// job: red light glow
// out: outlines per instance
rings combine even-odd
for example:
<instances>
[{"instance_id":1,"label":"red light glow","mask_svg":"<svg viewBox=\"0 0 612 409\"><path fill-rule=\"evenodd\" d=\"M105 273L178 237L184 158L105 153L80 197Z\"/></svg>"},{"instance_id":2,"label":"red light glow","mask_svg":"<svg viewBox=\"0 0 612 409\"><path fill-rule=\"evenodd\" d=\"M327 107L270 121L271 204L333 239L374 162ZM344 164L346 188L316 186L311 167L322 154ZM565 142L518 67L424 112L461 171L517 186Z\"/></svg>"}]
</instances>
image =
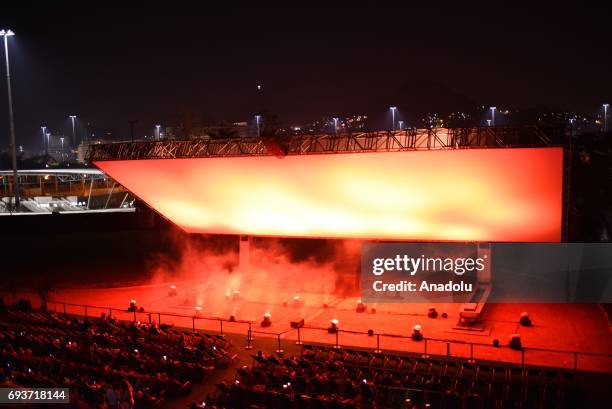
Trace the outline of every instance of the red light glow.
<instances>
[{"instance_id":1,"label":"red light glow","mask_svg":"<svg viewBox=\"0 0 612 409\"><path fill-rule=\"evenodd\" d=\"M530 148L526 149L475 149L345 154L291 155L280 159L275 157L242 157L111 161L95 162L97 166L160 213L190 233L246 234L266 236L465 241L560 241L562 213L562 148Z\"/></svg>"}]
</instances>

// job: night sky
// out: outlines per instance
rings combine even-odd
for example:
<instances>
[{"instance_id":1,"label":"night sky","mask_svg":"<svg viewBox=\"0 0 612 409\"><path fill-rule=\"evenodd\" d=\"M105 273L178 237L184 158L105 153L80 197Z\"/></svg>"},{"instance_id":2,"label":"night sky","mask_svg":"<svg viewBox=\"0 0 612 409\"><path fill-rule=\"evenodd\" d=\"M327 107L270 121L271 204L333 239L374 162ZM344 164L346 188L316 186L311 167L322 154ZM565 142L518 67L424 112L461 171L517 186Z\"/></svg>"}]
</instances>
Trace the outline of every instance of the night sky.
<instances>
[{"instance_id":1,"label":"night sky","mask_svg":"<svg viewBox=\"0 0 612 409\"><path fill-rule=\"evenodd\" d=\"M41 143L40 125L47 125L55 133L70 133L68 114L76 114L101 136L102 130L111 130L120 138L129 138L128 119L137 119L136 137L149 134L156 123L168 125L183 112L195 112L210 123L221 120L247 120L262 107L276 114L285 124L298 124L322 116L383 111L392 103L409 119L411 114L401 107L421 105L424 110L466 109L476 104L521 108L543 106L595 114L603 102L612 102L612 65L610 16L601 9L576 5L566 8L558 2L534 7L511 5L503 7L491 2L468 6L463 1L454 6L414 6L414 2L362 5L358 2L329 5L302 2L300 7L252 2L247 6L221 7L203 2L199 9L180 6L161 8L147 7L91 9L59 2L21 2L20 7L5 3L0 14L0 28L10 28L18 34L9 40L18 144L36 149ZM0 90L0 147L8 146L8 122L4 63L2 59ZM256 84L263 85L262 95L257 95Z\"/></svg>"}]
</instances>

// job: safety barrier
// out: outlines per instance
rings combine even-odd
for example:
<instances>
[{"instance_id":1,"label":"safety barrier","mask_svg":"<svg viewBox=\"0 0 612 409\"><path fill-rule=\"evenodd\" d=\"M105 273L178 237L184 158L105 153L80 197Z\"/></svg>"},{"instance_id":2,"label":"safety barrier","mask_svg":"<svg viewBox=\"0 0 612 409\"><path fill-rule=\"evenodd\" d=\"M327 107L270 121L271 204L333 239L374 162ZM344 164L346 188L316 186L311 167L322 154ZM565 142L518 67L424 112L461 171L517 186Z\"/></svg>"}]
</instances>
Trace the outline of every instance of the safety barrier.
<instances>
[{"instance_id":1,"label":"safety barrier","mask_svg":"<svg viewBox=\"0 0 612 409\"><path fill-rule=\"evenodd\" d=\"M390 352L406 352L416 354L426 358L432 356L460 359L472 363L476 361L502 361L520 365L523 369L527 366L558 367L575 371L587 369L604 372L612 372L612 355L608 354L550 349L524 346L517 350L503 344L496 345L485 343L426 337L416 340L406 335L346 330L338 328L330 332L328 328L309 326L293 328L280 332L253 330L253 321L179 314L164 312L152 312L70 303L48 299L46 309L71 315L78 315L93 319L92 312L104 313L124 321L155 323L154 317L158 325L167 324L188 328L188 325L180 325L190 323L192 332L202 329L197 323L201 321L218 323L218 333L224 337L224 325L236 325L243 326L242 331L233 331L239 333L246 329L246 349L253 349L253 334L276 338L277 346L276 353L283 353L283 336L295 333L296 339L295 344L300 345L304 344L304 331L324 332L334 337L332 342L321 342L321 335L317 336L313 344L331 345L335 348L343 348L352 345L350 341L342 344L340 339L352 337L366 337L373 340L372 351L380 354L384 348ZM181 319L181 323L167 322L168 318ZM500 359L500 350L511 352ZM284 342L294 342L291 338ZM123 318L117 315L123 313ZM204 329L212 331L216 329Z\"/></svg>"}]
</instances>

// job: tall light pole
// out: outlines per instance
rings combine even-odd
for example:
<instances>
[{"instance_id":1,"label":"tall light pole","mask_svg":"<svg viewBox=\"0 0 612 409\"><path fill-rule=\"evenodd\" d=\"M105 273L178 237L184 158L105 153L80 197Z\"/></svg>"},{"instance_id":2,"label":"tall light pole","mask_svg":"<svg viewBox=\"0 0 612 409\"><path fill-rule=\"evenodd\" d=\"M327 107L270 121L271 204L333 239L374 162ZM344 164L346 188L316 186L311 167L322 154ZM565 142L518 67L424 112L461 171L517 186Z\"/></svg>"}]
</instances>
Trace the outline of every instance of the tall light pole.
<instances>
[{"instance_id":1,"label":"tall light pole","mask_svg":"<svg viewBox=\"0 0 612 409\"><path fill-rule=\"evenodd\" d=\"M334 133L338 134L338 124L339 118L335 117L333 118L334 126Z\"/></svg>"},{"instance_id":2,"label":"tall light pole","mask_svg":"<svg viewBox=\"0 0 612 409\"><path fill-rule=\"evenodd\" d=\"M64 147L64 139L65 139L64 137L60 137L61 145L61 156L62 160L65 160Z\"/></svg>"},{"instance_id":3,"label":"tall light pole","mask_svg":"<svg viewBox=\"0 0 612 409\"><path fill-rule=\"evenodd\" d=\"M399 120L398 123L400 132L403 128L403 122L405 121Z\"/></svg>"},{"instance_id":4,"label":"tall light pole","mask_svg":"<svg viewBox=\"0 0 612 409\"><path fill-rule=\"evenodd\" d=\"M491 119L487 119L486 121L488 126L490 127L491 125Z\"/></svg>"},{"instance_id":5,"label":"tall light pole","mask_svg":"<svg viewBox=\"0 0 612 409\"><path fill-rule=\"evenodd\" d=\"M260 122L261 116L259 115L255 115L256 125L257 135L259 138L260 134Z\"/></svg>"},{"instance_id":6,"label":"tall light pole","mask_svg":"<svg viewBox=\"0 0 612 409\"><path fill-rule=\"evenodd\" d=\"M159 140L160 138L160 131L161 125L155 125L156 129L156 139Z\"/></svg>"},{"instance_id":7,"label":"tall light pole","mask_svg":"<svg viewBox=\"0 0 612 409\"><path fill-rule=\"evenodd\" d=\"M395 112L397 109L397 107L393 106L390 107L390 108L392 115L392 131L395 131Z\"/></svg>"},{"instance_id":8,"label":"tall light pole","mask_svg":"<svg viewBox=\"0 0 612 409\"><path fill-rule=\"evenodd\" d=\"M20 203L19 190L19 184L17 168L16 149L16 143L14 121L12 101L12 96L10 76L10 69L8 47L8 37L14 36L14 32L10 29L6 30L0 30L0 37L3 37L5 54L6 71L7 87L8 101L9 115L10 137L12 153L13 183L13 194L14 192L16 210L18 211Z\"/></svg>"},{"instance_id":9,"label":"tall light pole","mask_svg":"<svg viewBox=\"0 0 612 409\"><path fill-rule=\"evenodd\" d=\"M138 121L134 119L129 119L128 122L130 127L130 131L131 141L133 144L134 140L134 127L135 125Z\"/></svg>"},{"instance_id":10,"label":"tall light pole","mask_svg":"<svg viewBox=\"0 0 612 409\"><path fill-rule=\"evenodd\" d=\"M72 123L72 133L73 139L72 137L72 142L73 150L76 146L76 142L75 129L75 119L77 118L76 115L69 115L70 118Z\"/></svg>"},{"instance_id":11,"label":"tall light pole","mask_svg":"<svg viewBox=\"0 0 612 409\"><path fill-rule=\"evenodd\" d=\"M608 103L604 103L603 105L604 113L604 132L607 132L607 112L609 105Z\"/></svg>"},{"instance_id":12,"label":"tall light pole","mask_svg":"<svg viewBox=\"0 0 612 409\"><path fill-rule=\"evenodd\" d=\"M489 108L491 111L491 126L495 126L495 110L498 109L494 106L492 106Z\"/></svg>"},{"instance_id":13,"label":"tall light pole","mask_svg":"<svg viewBox=\"0 0 612 409\"><path fill-rule=\"evenodd\" d=\"M46 126L41 126L42 133L43 139L43 151L45 151L46 145Z\"/></svg>"}]
</instances>

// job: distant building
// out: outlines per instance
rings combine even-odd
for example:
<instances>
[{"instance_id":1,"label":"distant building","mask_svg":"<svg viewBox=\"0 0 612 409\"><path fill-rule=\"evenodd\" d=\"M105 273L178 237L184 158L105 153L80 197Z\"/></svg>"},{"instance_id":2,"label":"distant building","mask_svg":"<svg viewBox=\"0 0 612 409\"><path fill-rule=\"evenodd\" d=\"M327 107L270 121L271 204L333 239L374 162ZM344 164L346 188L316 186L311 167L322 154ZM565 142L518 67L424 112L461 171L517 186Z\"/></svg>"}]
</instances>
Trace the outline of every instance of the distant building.
<instances>
[{"instance_id":1,"label":"distant building","mask_svg":"<svg viewBox=\"0 0 612 409\"><path fill-rule=\"evenodd\" d=\"M334 122L333 118L324 117L309 123L297 125L293 125L284 130L294 135L334 133L335 132L342 133L363 132L366 128L368 116L364 115L352 115L338 118L337 125Z\"/></svg>"},{"instance_id":2,"label":"distant building","mask_svg":"<svg viewBox=\"0 0 612 409\"><path fill-rule=\"evenodd\" d=\"M174 127L167 126L167 127L162 128L162 130L160 133L160 139L176 139L175 134Z\"/></svg>"},{"instance_id":3,"label":"distant building","mask_svg":"<svg viewBox=\"0 0 612 409\"><path fill-rule=\"evenodd\" d=\"M91 139L87 141L82 141L79 145L76 150L76 162L83 164L87 164L87 160L86 162L88 152L91 145L107 143L107 141L100 139L94 140L96 139Z\"/></svg>"},{"instance_id":4,"label":"distant building","mask_svg":"<svg viewBox=\"0 0 612 409\"><path fill-rule=\"evenodd\" d=\"M244 121L239 121L241 122L234 122L232 127L236 130L238 138L239 137L247 137L251 136L250 127L248 122Z\"/></svg>"},{"instance_id":5,"label":"distant building","mask_svg":"<svg viewBox=\"0 0 612 409\"><path fill-rule=\"evenodd\" d=\"M206 138L217 139L233 138L237 137L242 138L253 136L253 131L248 122L244 121L240 121L225 125L225 124L200 127L190 129L189 135L189 139L208 139Z\"/></svg>"}]
</instances>

